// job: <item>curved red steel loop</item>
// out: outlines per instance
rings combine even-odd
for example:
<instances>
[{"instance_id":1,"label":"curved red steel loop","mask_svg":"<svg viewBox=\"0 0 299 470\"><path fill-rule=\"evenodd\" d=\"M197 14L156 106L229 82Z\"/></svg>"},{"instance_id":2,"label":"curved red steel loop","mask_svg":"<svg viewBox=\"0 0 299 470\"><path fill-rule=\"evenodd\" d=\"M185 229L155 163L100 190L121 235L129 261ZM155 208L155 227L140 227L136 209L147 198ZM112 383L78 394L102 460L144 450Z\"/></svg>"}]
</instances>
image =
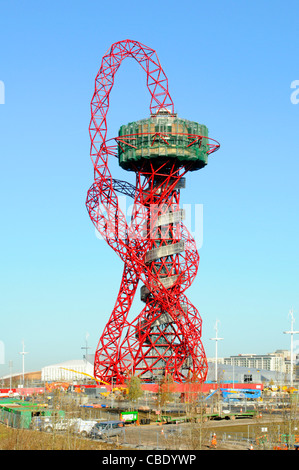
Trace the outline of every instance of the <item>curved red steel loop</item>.
<instances>
[{"instance_id":1,"label":"curved red steel loop","mask_svg":"<svg viewBox=\"0 0 299 470\"><path fill-rule=\"evenodd\" d=\"M172 244L177 243L180 239L184 244L184 253L180 252L155 263L154 268L146 260L147 253L156 248L154 239L142 236L142 228L147 221L151 204L159 205L166 212L169 208L179 210L179 191L175 190L176 185L187 170L176 164L166 168L153 169L149 172L144 167L136 171L136 183L133 216L133 221L129 227L118 203L117 186L108 168L108 157L115 152L107 143L107 115L109 108L109 96L114 83L114 77L122 61L128 57L134 58L147 73L147 86L151 96L150 109L151 115L165 109L174 114L174 106L168 90L168 80L161 66L155 51L136 41L127 40L114 43L104 57L95 81L95 90L91 103L91 119L89 129L91 144L90 154L94 167L95 180L87 195L86 205L91 219L100 234L124 262L124 270L116 303L99 341L95 356L94 376L106 382L123 383L131 373L135 373L145 380L152 379L161 369L180 382L186 380L186 374L201 381L205 379L207 372L207 362L201 342L201 320L198 312L183 293L192 283L198 268L199 257L194 240L182 223L178 224L178 233L172 233ZM133 322L128 322L128 316L140 279L151 294L147 299L145 307ZM174 279L171 289L164 285L160 276L161 272ZM159 196L154 188L157 178L162 178L167 184L161 186ZM167 328L163 327L166 316L168 319ZM124 188L132 194L132 187Z\"/></svg>"}]
</instances>

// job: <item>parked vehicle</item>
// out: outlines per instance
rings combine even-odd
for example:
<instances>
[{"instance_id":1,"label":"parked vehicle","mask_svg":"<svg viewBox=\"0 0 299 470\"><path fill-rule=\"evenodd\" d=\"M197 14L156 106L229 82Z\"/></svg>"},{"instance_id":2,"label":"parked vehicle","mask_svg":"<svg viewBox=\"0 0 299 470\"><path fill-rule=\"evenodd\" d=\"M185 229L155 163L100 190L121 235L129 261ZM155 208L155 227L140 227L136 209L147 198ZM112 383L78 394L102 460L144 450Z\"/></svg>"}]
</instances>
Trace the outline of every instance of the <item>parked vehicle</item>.
<instances>
[{"instance_id":1,"label":"parked vehicle","mask_svg":"<svg viewBox=\"0 0 299 470\"><path fill-rule=\"evenodd\" d=\"M74 432L75 432L79 434L83 437L87 437L89 434L91 430L98 422L99 421L93 420L84 420L80 418L78 418L73 424L72 429L73 427Z\"/></svg>"},{"instance_id":2,"label":"parked vehicle","mask_svg":"<svg viewBox=\"0 0 299 470\"><path fill-rule=\"evenodd\" d=\"M60 419L62 420L59 420L51 422L49 421L48 423L47 420L44 424L44 429L41 429L47 432L60 431L66 431L70 426L69 420L65 419Z\"/></svg>"},{"instance_id":3,"label":"parked vehicle","mask_svg":"<svg viewBox=\"0 0 299 470\"><path fill-rule=\"evenodd\" d=\"M99 422L94 425L91 430L89 434L89 437L97 439L101 439L118 435L122 433L124 429L124 424L122 421L118 421L114 420L116 421L111 421Z\"/></svg>"},{"instance_id":4,"label":"parked vehicle","mask_svg":"<svg viewBox=\"0 0 299 470\"><path fill-rule=\"evenodd\" d=\"M54 431L65 431L69 429L71 429L74 424L74 420L70 419L60 418L44 417L38 422L39 430L44 431L49 433Z\"/></svg>"},{"instance_id":5,"label":"parked vehicle","mask_svg":"<svg viewBox=\"0 0 299 470\"><path fill-rule=\"evenodd\" d=\"M45 431L48 427L47 432L50 432L53 428L57 429L61 427L63 427L67 428L70 420L65 419L61 417L57 417L53 418L52 416L39 416L41 415L32 417L30 425L30 429L42 431Z\"/></svg>"}]
</instances>

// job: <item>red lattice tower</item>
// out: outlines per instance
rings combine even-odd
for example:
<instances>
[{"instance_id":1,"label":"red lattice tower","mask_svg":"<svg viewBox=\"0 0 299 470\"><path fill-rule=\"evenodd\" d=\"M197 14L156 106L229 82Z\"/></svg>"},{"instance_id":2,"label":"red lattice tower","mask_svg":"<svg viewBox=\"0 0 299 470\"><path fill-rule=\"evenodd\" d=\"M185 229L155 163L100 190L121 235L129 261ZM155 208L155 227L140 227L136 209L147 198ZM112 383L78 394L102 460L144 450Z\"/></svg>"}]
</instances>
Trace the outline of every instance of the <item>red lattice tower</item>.
<instances>
[{"instance_id":1,"label":"red lattice tower","mask_svg":"<svg viewBox=\"0 0 299 470\"><path fill-rule=\"evenodd\" d=\"M120 385L132 374L137 375L144 381L156 381L169 373L175 381L182 382L191 378L201 382L205 380L207 372L207 362L201 339L201 319L197 310L184 294L193 281L198 269L199 257L194 239L183 224L184 211L179 208L180 189L184 187L186 173L204 167L210 154L219 148L218 142L208 138L207 127L177 117L168 89L168 81L154 50L135 41L126 40L113 44L104 57L95 81L95 90L91 104L90 136L91 140L91 157L94 167L94 182L87 194L86 205L91 219L100 234L119 256L124 263L123 274L117 299L112 313L99 341L95 356L94 375L97 379ZM122 61L128 57L135 59L146 72L148 89L151 95L150 118L121 126L118 137L107 140L107 114L109 107L109 96L114 83L114 77ZM136 185L113 179L107 162L111 156L119 158L120 167L136 173ZM131 224L128 223L118 204L118 192L133 198L134 202ZM135 319L129 320L129 313L139 282L143 283L140 291L145 307Z\"/></svg>"}]
</instances>

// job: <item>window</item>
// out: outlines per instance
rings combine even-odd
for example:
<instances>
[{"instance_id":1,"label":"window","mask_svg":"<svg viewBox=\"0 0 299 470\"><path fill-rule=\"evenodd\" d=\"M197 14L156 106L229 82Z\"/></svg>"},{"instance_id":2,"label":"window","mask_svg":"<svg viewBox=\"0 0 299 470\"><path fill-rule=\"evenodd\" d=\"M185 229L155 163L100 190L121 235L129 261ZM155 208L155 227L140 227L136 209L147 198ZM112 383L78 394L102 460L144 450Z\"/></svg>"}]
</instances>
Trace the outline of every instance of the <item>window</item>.
<instances>
[{"instance_id":1,"label":"window","mask_svg":"<svg viewBox=\"0 0 299 470\"><path fill-rule=\"evenodd\" d=\"M244 374L244 383L252 382L252 375Z\"/></svg>"}]
</instances>

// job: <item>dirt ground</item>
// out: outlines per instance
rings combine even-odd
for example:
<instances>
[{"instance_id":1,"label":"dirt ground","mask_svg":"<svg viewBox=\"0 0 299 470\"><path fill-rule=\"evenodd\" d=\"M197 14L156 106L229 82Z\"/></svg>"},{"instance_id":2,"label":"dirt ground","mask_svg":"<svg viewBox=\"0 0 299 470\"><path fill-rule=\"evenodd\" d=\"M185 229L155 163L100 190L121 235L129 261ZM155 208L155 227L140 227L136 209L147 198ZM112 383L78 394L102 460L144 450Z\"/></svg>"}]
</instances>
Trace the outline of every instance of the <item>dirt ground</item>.
<instances>
[{"instance_id":1,"label":"dirt ground","mask_svg":"<svg viewBox=\"0 0 299 470\"><path fill-rule=\"evenodd\" d=\"M120 438L118 443L123 443L130 444L139 448L156 448L176 450L195 450L199 449L212 450L211 445L211 435L216 432L217 443L216 450L249 450L251 441L255 451L259 448L255 443L255 436L259 434L261 428L272 425L276 419L279 424L279 418L268 417L263 417L263 419L251 418L245 418L233 420L215 420L209 421L201 425L197 423L169 424L158 425L157 423L149 425L139 426L134 425L130 426L126 426L124 440ZM243 437L243 440L233 438L237 435Z\"/></svg>"},{"instance_id":2,"label":"dirt ground","mask_svg":"<svg viewBox=\"0 0 299 470\"><path fill-rule=\"evenodd\" d=\"M57 433L49 435L45 433L37 431L9 428L0 424L0 450L121 450L153 450L157 449L168 450L248 450L249 446L246 437L252 438L257 428L270 423L267 419L260 420L252 419L239 419L231 421L210 421L201 425L197 423L169 424L159 425L155 423L148 425L133 425L125 426L123 434L116 437L110 438L108 442L85 439L73 434L61 434ZM245 436L245 440L231 441L225 439L230 433L234 435L239 434ZM215 449L210 446L213 432L217 437L217 445ZM256 445L253 450L258 450Z\"/></svg>"}]
</instances>

